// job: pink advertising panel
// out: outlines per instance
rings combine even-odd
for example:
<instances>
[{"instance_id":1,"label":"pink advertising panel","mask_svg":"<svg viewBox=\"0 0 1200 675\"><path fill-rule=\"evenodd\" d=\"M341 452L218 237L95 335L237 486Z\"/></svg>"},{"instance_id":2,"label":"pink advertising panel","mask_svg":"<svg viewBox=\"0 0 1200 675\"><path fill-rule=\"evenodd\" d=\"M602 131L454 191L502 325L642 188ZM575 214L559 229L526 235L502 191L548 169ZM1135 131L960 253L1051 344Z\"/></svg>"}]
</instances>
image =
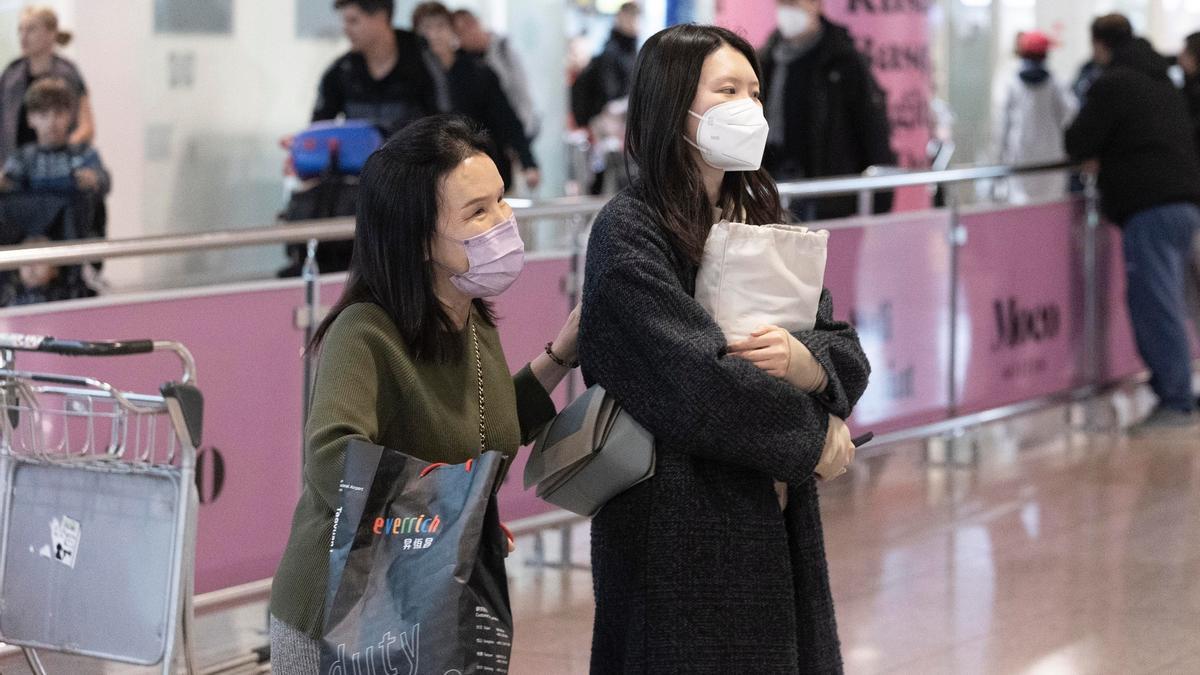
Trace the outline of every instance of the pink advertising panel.
<instances>
[{"instance_id":1,"label":"pink advertising panel","mask_svg":"<svg viewBox=\"0 0 1200 675\"><path fill-rule=\"evenodd\" d=\"M927 168L929 163L926 152L932 126L930 107L933 86L930 50L928 3L881 0L825 0L822 5L824 14L833 22L846 26L854 37L859 50L871 63L873 72L888 97L889 118L892 126L892 146L899 156L900 165L909 168ZM730 28L744 35L756 47L763 45L776 26L776 0L718 0L715 24ZM900 189L897 193L896 210L928 209L931 197L925 187Z\"/></svg>"},{"instance_id":2,"label":"pink advertising panel","mask_svg":"<svg viewBox=\"0 0 1200 675\"><path fill-rule=\"evenodd\" d=\"M714 23L734 31L746 38L756 48L761 47L776 27L776 0L717 0Z\"/></svg>"},{"instance_id":3,"label":"pink advertising panel","mask_svg":"<svg viewBox=\"0 0 1200 675\"><path fill-rule=\"evenodd\" d=\"M1034 206L980 211L962 216L967 239L960 252L959 335L960 368L958 374L960 396L957 413L972 412L1071 389L1080 382L1084 340L1081 228L1082 205L1074 201Z\"/></svg>"},{"instance_id":4,"label":"pink advertising panel","mask_svg":"<svg viewBox=\"0 0 1200 675\"><path fill-rule=\"evenodd\" d=\"M873 368L871 383L850 421L856 429L883 432L946 418L949 407L949 278L948 212L926 211L873 219L869 227L841 227L855 220L840 221L831 234L825 283L833 295L836 317L854 322Z\"/></svg>"},{"instance_id":5,"label":"pink advertising panel","mask_svg":"<svg viewBox=\"0 0 1200 675\"><path fill-rule=\"evenodd\" d=\"M85 304L52 313L5 312L0 317L0 330L81 339L166 339L184 342L197 359L198 384L205 397L205 416L197 479L201 500L197 549L197 591L206 592L272 576L287 536L300 482L301 417L300 412L302 333L293 328L293 309L303 302L303 289L272 284L265 289L188 297L182 294L145 302ZM159 383L179 378L178 364L165 356L67 359L45 355L18 355L19 367L92 376L138 391L156 393Z\"/></svg>"},{"instance_id":6,"label":"pink advertising panel","mask_svg":"<svg viewBox=\"0 0 1200 675\"><path fill-rule=\"evenodd\" d=\"M154 294L139 300L110 299L0 311L0 331L37 334L89 340L150 338L181 341L194 353L198 366L198 383L205 396L205 420L197 483L201 498L197 552L197 592L208 592L272 576L286 541L300 485L302 369L303 332L295 327L294 312L303 305L303 288L293 282L265 282L260 284ZM570 263L565 260L532 261L506 300L499 302L502 339L513 370L519 369L557 333L570 309L560 289ZM168 355L98 359L70 359L38 354L20 354L19 368L93 376L136 391L153 394L162 382L180 377L179 361ZM548 506L520 490L518 466L500 494L504 518L515 519L548 510ZM322 302L331 305L341 290L341 283L324 283Z\"/></svg>"}]
</instances>

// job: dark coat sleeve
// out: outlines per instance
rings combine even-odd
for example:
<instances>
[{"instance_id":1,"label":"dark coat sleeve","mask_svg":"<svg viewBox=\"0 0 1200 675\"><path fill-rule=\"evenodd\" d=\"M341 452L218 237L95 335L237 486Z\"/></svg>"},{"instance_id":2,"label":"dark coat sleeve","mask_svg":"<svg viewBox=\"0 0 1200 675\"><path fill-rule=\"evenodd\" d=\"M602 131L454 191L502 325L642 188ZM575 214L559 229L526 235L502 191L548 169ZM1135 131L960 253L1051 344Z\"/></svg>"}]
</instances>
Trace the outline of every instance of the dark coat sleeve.
<instances>
[{"instance_id":1,"label":"dark coat sleeve","mask_svg":"<svg viewBox=\"0 0 1200 675\"><path fill-rule=\"evenodd\" d=\"M480 94L484 102L481 108L488 116L487 127L502 148L507 147L512 148L517 154L523 169L537 168L537 164L523 126L501 86L498 77L492 69L485 64L478 63L478 80L481 85Z\"/></svg>"},{"instance_id":2,"label":"dark coat sleeve","mask_svg":"<svg viewBox=\"0 0 1200 675\"><path fill-rule=\"evenodd\" d=\"M528 365L513 377L520 431L523 445L531 443L541 431L556 415L556 408L548 393L532 372L531 366Z\"/></svg>"},{"instance_id":3,"label":"dark coat sleeve","mask_svg":"<svg viewBox=\"0 0 1200 675\"><path fill-rule=\"evenodd\" d=\"M807 347L828 375L828 387L819 397L830 413L843 419L849 417L854 407L865 391L872 370L855 329L849 323L832 320L833 306L831 293L826 288L821 295L818 310L816 324L812 330L794 333L795 337Z\"/></svg>"},{"instance_id":4,"label":"dark coat sleeve","mask_svg":"<svg viewBox=\"0 0 1200 675\"><path fill-rule=\"evenodd\" d=\"M898 158L891 145L891 128L888 112L887 94L878 83L865 59L856 54L853 60L853 67L848 70L854 73L854 87L853 98L857 103L851 106L852 126L859 136L858 140L866 163L860 170L864 170L870 166L891 166L897 164ZM894 191L875 191L873 201L873 213L883 213L891 211L894 201Z\"/></svg>"},{"instance_id":5,"label":"dark coat sleeve","mask_svg":"<svg viewBox=\"0 0 1200 675\"><path fill-rule=\"evenodd\" d=\"M898 158L891 146L891 129L888 114L887 94L875 79L867 62L859 55L853 59L853 67L848 70L854 73L854 98L858 103L852 106L853 127L859 134L859 142L868 165L894 165Z\"/></svg>"},{"instance_id":6,"label":"dark coat sleeve","mask_svg":"<svg viewBox=\"0 0 1200 675\"><path fill-rule=\"evenodd\" d=\"M1072 160L1079 161L1098 157L1108 141L1117 122L1121 102L1115 94L1113 81L1107 78L1102 78L1094 83L1089 90L1085 104L1065 133L1065 149Z\"/></svg>"},{"instance_id":7,"label":"dark coat sleeve","mask_svg":"<svg viewBox=\"0 0 1200 675\"><path fill-rule=\"evenodd\" d=\"M340 75L340 69L343 61L339 59L324 72L318 88L318 94L312 115L312 122L336 119L339 114L344 113L345 105L345 99L342 81Z\"/></svg>"},{"instance_id":8,"label":"dark coat sleeve","mask_svg":"<svg viewBox=\"0 0 1200 675\"><path fill-rule=\"evenodd\" d=\"M719 327L684 288L673 266L669 244L656 230L652 214L641 203L619 198L598 217L589 247L581 323L580 354L587 381L601 384L665 446L709 459L750 468L777 479L792 482L810 478L824 446L829 413L817 398L769 375L744 360L726 355L726 341Z\"/></svg>"}]
</instances>

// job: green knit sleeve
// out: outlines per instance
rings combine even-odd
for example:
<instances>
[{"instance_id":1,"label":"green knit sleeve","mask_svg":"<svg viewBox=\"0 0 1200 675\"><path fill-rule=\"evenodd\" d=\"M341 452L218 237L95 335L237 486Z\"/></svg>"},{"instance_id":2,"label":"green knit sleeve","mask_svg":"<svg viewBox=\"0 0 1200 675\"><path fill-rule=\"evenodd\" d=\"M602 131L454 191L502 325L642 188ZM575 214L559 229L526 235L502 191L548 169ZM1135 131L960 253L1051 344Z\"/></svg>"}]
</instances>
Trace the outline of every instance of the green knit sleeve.
<instances>
[{"instance_id":1,"label":"green knit sleeve","mask_svg":"<svg viewBox=\"0 0 1200 675\"><path fill-rule=\"evenodd\" d=\"M366 304L350 306L334 321L323 344L305 432L306 444L305 477L329 509L334 511L339 503L338 486L343 474L346 448L351 440L356 439L378 444L381 431L389 420L382 415L394 415L398 408L394 361L404 351L378 317L385 315Z\"/></svg>"},{"instance_id":2,"label":"green knit sleeve","mask_svg":"<svg viewBox=\"0 0 1200 675\"><path fill-rule=\"evenodd\" d=\"M516 396L518 417L523 445L531 443L546 424L552 420L557 413L556 406L543 386L535 377L529 364L513 377Z\"/></svg>"}]
</instances>

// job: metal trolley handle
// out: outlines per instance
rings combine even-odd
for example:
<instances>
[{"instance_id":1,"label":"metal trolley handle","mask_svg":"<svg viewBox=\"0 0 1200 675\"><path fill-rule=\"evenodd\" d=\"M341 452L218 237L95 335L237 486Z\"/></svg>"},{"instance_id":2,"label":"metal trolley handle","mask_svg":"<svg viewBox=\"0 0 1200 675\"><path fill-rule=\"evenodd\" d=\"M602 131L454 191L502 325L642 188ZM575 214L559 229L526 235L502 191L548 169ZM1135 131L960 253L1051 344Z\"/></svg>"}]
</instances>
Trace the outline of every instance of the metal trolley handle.
<instances>
[{"instance_id":1,"label":"metal trolley handle","mask_svg":"<svg viewBox=\"0 0 1200 675\"><path fill-rule=\"evenodd\" d=\"M168 351L176 354L182 363L184 372L180 384L196 384L196 368L194 358L188 349L180 343L171 341L134 340L130 341L94 341L62 340L47 336L6 333L0 333L0 350L38 352L81 357L134 355Z\"/></svg>"}]
</instances>

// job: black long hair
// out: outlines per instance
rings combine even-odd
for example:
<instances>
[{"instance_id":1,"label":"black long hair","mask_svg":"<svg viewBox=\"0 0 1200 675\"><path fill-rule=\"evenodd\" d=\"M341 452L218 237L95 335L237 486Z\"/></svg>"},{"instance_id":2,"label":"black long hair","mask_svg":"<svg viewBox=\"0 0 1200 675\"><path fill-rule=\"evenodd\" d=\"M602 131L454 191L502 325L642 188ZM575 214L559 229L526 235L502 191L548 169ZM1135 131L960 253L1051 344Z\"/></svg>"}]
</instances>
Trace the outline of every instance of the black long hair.
<instances>
[{"instance_id":1,"label":"black long hair","mask_svg":"<svg viewBox=\"0 0 1200 675\"><path fill-rule=\"evenodd\" d=\"M451 336L456 327L434 293L431 255L437 224L442 180L464 160L480 153L486 156L490 143L487 135L468 119L454 114L426 117L405 127L369 157L360 176L354 245L348 280L343 294L316 331L308 348L316 352L335 319L349 305L367 301L379 305L396 325L413 358L455 363L463 357L461 342ZM489 303L477 299L473 302L480 316L492 326L496 318Z\"/></svg>"},{"instance_id":2,"label":"black long hair","mask_svg":"<svg viewBox=\"0 0 1200 675\"><path fill-rule=\"evenodd\" d=\"M689 109L695 97L705 59L724 45L729 45L745 56L761 81L761 69L755 52L746 40L731 31L716 26L683 24L660 31L647 40L636 61L627 114L626 147L628 158L636 163L646 202L661 216L680 253L694 264L699 264L714 219L699 169L684 138ZM725 172L719 203L723 218L744 220L751 225L783 222L784 215L776 185L770 174L761 168L754 172Z\"/></svg>"}]
</instances>

